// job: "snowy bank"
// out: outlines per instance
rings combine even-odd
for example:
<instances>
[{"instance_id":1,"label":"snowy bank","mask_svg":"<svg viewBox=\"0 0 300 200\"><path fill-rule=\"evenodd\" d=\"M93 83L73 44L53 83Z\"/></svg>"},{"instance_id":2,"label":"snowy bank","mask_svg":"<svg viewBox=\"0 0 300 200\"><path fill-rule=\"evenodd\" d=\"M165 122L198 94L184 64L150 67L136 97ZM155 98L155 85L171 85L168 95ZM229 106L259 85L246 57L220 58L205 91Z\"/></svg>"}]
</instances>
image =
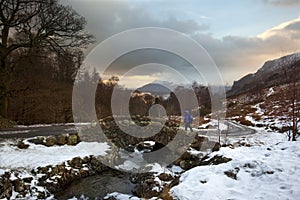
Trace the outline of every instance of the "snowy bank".
<instances>
[{"instance_id":1,"label":"snowy bank","mask_svg":"<svg viewBox=\"0 0 300 200\"><path fill-rule=\"evenodd\" d=\"M30 170L37 167L41 167L49 165L55 165L71 159L75 157L83 157L91 155L97 156L106 154L110 147L107 143L87 142L82 142L74 146L67 146L69 145L47 147L43 145L39 145L31 144L28 149L20 149L12 143L4 142L0 144L0 169L25 169Z\"/></svg>"},{"instance_id":2,"label":"snowy bank","mask_svg":"<svg viewBox=\"0 0 300 200\"><path fill-rule=\"evenodd\" d=\"M248 147L242 147L234 149L227 148L221 148L220 152L215 152L210 156L219 155L234 159L231 162L213 166L200 166L192 169L182 174L179 185L171 189L171 194L175 197L182 200L205 199L293 199L298 199L300 195L300 141L296 142L282 142L277 144Z\"/></svg>"}]
</instances>

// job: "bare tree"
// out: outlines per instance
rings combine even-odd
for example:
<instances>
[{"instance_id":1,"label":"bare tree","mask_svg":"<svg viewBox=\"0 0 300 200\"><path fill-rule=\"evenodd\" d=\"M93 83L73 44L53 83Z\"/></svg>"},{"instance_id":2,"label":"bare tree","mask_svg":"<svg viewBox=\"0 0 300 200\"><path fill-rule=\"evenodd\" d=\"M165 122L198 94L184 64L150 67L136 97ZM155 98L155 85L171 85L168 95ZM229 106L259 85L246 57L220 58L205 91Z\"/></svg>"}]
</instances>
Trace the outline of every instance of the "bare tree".
<instances>
[{"instance_id":1,"label":"bare tree","mask_svg":"<svg viewBox=\"0 0 300 200\"><path fill-rule=\"evenodd\" d=\"M290 106L288 106L288 115L290 122L289 130L286 133L288 137L288 140L296 141L297 138L299 134L298 126L300 118L299 105L300 100L299 91L299 76L300 62L299 53L298 53L291 56L283 62L281 64L285 65L284 69L284 73L288 86L285 93L286 97L286 102L288 102Z\"/></svg>"},{"instance_id":2,"label":"bare tree","mask_svg":"<svg viewBox=\"0 0 300 200\"><path fill-rule=\"evenodd\" d=\"M63 52L70 48L82 48L93 42L93 36L86 31L85 30L86 22L84 18L76 13L71 7L60 5L57 0L0 0L0 53L0 101L2 105L0 110L0 114L5 117L7 116L8 98L10 92L6 81L14 70L7 61L10 55L15 51L19 49L25 49L30 50L34 48L46 48L52 51L59 52Z\"/></svg>"},{"instance_id":3,"label":"bare tree","mask_svg":"<svg viewBox=\"0 0 300 200\"><path fill-rule=\"evenodd\" d=\"M292 126L291 124L292 132L292 141L296 141L296 139L298 135L298 131L299 115L299 107L298 103L299 97L299 92L297 88L297 80L295 76L297 72L297 67L300 67L300 60L293 65L292 66L292 72L291 95L291 118Z\"/></svg>"}]
</instances>

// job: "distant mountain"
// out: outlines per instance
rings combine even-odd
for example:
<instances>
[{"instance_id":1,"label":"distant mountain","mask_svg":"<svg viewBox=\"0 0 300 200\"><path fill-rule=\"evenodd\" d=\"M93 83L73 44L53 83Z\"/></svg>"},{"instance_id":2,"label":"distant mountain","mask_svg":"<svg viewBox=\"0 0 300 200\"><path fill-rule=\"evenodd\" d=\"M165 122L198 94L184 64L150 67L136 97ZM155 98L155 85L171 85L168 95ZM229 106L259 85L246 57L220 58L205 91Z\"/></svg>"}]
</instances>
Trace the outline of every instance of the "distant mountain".
<instances>
[{"instance_id":1,"label":"distant mountain","mask_svg":"<svg viewBox=\"0 0 300 200\"><path fill-rule=\"evenodd\" d=\"M170 89L160 84L154 83L151 83L147 84L137 89L136 90L136 91L146 93L150 93L154 95L165 95L170 93L171 91Z\"/></svg>"},{"instance_id":2,"label":"distant mountain","mask_svg":"<svg viewBox=\"0 0 300 200\"><path fill-rule=\"evenodd\" d=\"M232 96L256 90L270 87L284 84L289 83L294 80L300 80L300 53L296 53L282 57L281 58L265 62L263 66L257 72L253 74L249 74L237 81L235 81L231 89L227 92L227 96Z\"/></svg>"}]
</instances>

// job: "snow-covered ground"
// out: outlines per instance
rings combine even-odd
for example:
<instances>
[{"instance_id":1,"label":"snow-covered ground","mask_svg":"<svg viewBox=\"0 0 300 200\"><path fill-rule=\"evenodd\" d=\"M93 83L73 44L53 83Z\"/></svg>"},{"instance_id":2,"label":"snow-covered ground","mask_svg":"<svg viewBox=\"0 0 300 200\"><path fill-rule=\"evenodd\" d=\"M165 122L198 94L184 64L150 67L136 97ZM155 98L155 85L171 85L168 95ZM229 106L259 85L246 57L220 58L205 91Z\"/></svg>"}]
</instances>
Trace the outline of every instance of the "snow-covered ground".
<instances>
[{"instance_id":1,"label":"snow-covered ground","mask_svg":"<svg viewBox=\"0 0 300 200\"><path fill-rule=\"evenodd\" d=\"M264 145L269 145L276 144L280 142L283 142L288 140L286 135L281 133L275 132L269 132L267 131L263 128L253 127L249 127L249 129L255 130L256 134L246 135L245 136L241 135L237 137L231 137L230 135L226 138L223 134L221 137L221 143L224 144L233 144L231 145L238 144L249 144L247 145L252 146L259 145L257 146Z\"/></svg>"},{"instance_id":2,"label":"snow-covered ground","mask_svg":"<svg viewBox=\"0 0 300 200\"><path fill-rule=\"evenodd\" d=\"M267 132L260 128L256 128L257 133L243 138L233 138L228 142L246 142L251 147L240 147L234 148L226 147L222 147L220 151L212 153L210 156L220 155L229 158L233 158L230 162L217 165L203 166L196 167L181 174L180 183L170 190L170 194L176 199L184 200L207 199L274 199L299 199L300 193L300 141L294 142L288 142L284 134ZM106 196L120 200L140 199L127 194L112 193ZM164 169L164 172L170 173L174 173L173 169ZM233 176L229 177L225 173ZM151 198L155 200L160 198ZM174 171L180 172L179 169Z\"/></svg>"},{"instance_id":3,"label":"snow-covered ground","mask_svg":"<svg viewBox=\"0 0 300 200\"><path fill-rule=\"evenodd\" d=\"M233 149L227 147L222 149L218 152L211 154L211 156L220 155L233 159L230 162L218 165L210 166L200 166L192 169L182 174L179 185L171 189L171 194L175 197L181 200L206 199L294 199L299 199L300 193L300 142L285 142L276 143L282 139L281 135L270 133L268 135L271 139L264 145L248 147L241 147ZM226 176L225 173L236 174L236 179ZM256 140L260 137L253 138L251 140ZM263 145L266 141L261 141Z\"/></svg>"},{"instance_id":4,"label":"snow-covered ground","mask_svg":"<svg viewBox=\"0 0 300 200\"><path fill-rule=\"evenodd\" d=\"M109 146L105 143L89 142L82 142L74 146L67 146L69 145L47 147L43 145L36 145L31 143L28 149L20 149L12 142L7 141L0 143L0 176L2 171L8 169L21 169L30 170L36 167L40 166L55 165L71 159L78 156L82 157L92 155L105 155L107 150L109 150Z\"/></svg>"},{"instance_id":5,"label":"snow-covered ground","mask_svg":"<svg viewBox=\"0 0 300 200\"><path fill-rule=\"evenodd\" d=\"M298 199L300 195L300 141L292 142L288 142L285 134L267 132L262 128L255 128L257 133L240 137L229 137L226 142L231 144L238 143L245 143L249 146L243 146L223 147L217 152L212 153L210 157L217 155L221 155L228 158L233 158L229 162L217 165L196 167L181 174L180 183L170 190L170 194L176 199L184 200L207 199ZM78 156L83 157L89 155L105 155L110 149L106 143L90 143L82 142L74 146L57 146L47 147L40 145L30 144L28 149L18 149L13 142L8 140L0 143L0 175L9 170L15 170L22 171L24 168L24 176L30 176L29 171L39 166L55 165L71 159ZM169 169L164 169L159 166L154 166L152 171L158 174L162 172L167 173L181 173L182 169L180 167ZM140 199L127 194L112 193L108 195L120 200ZM160 187L155 189L161 189Z\"/></svg>"}]
</instances>

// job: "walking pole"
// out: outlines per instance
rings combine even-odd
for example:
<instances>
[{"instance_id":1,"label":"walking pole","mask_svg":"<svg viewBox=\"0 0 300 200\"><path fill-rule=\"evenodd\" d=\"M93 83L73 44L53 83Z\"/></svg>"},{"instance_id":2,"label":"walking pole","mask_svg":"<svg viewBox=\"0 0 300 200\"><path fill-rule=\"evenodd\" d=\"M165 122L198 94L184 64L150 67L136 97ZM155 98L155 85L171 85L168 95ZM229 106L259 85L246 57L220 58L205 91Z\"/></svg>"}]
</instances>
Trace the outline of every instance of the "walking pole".
<instances>
[{"instance_id":1,"label":"walking pole","mask_svg":"<svg viewBox=\"0 0 300 200\"><path fill-rule=\"evenodd\" d=\"M221 136L219 135L221 134L220 129L220 120L219 115L217 119L218 119L218 134L219 140L219 144L221 144L220 139Z\"/></svg>"}]
</instances>

